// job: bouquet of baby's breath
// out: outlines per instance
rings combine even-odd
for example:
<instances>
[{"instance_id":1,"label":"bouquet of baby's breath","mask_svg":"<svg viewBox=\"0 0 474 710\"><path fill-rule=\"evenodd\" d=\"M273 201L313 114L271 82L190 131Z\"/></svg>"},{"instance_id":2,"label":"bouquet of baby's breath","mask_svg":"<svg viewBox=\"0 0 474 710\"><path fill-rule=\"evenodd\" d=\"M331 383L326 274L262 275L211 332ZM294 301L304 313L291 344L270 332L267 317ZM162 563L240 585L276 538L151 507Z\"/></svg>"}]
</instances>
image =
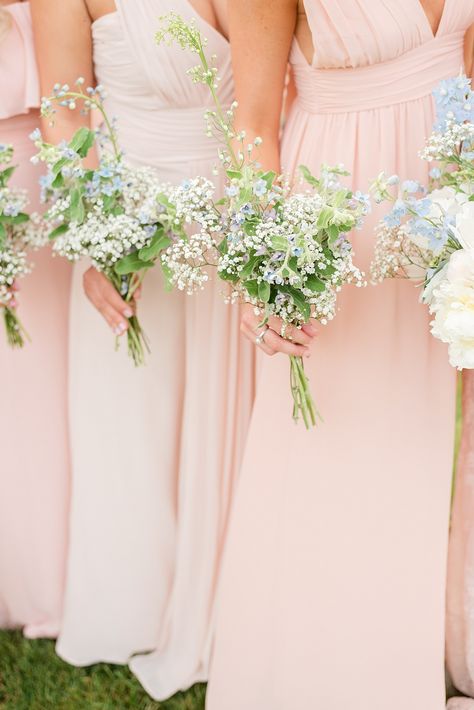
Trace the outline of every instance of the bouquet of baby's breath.
<instances>
[{"instance_id":1,"label":"bouquet of baby's breath","mask_svg":"<svg viewBox=\"0 0 474 710\"><path fill-rule=\"evenodd\" d=\"M253 156L262 141L258 138L246 145L245 132L236 133L233 124L235 103L227 109L222 106L217 93L219 79L217 68L209 63L205 51L206 42L195 25L173 13L161 19L163 24L157 36L158 42L176 42L184 49L196 53L200 63L189 71L192 80L208 87L215 106L206 113L208 135L218 134L222 144L219 155L228 180L224 198L215 205L221 212L220 222L213 221L211 225L201 224L201 229L187 242L176 242L162 256L170 271L172 281L190 293L209 264L214 264L221 279L230 284L230 300L252 304L261 319L256 343L263 342L269 318L276 315L283 320L281 335L288 338L292 328L300 328L313 317L325 325L335 316L337 295L344 284L364 285L363 274L352 264L353 251L346 234L360 226L370 207L367 196L350 190L342 184L340 178L347 175L342 166L332 167L322 166L320 177L313 176L307 168L300 168L309 189L300 194L292 194L287 180L274 172L263 170ZM301 357L290 356L290 380L295 421L301 416L308 428L316 423L317 414Z\"/></svg>"},{"instance_id":2,"label":"bouquet of baby's breath","mask_svg":"<svg viewBox=\"0 0 474 710\"><path fill-rule=\"evenodd\" d=\"M434 92L437 110L437 121L434 130L421 154L422 159L437 163L430 172L431 180L428 190L415 181L409 180L403 182L397 196L393 196L383 175L379 176L378 191L380 199L388 199L394 202L393 208L379 227L375 258L372 267L372 280L376 283L392 277L415 278L422 286L421 301L429 305L434 318L431 325L431 334L449 345L450 363L457 368L474 368L474 104L474 96L468 79L462 75L441 83Z\"/></svg>"},{"instance_id":3,"label":"bouquet of baby's breath","mask_svg":"<svg viewBox=\"0 0 474 710\"><path fill-rule=\"evenodd\" d=\"M12 165L13 155L13 146L0 145L0 308L2 309L8 343L13 347L22 347L28 336L17 315L17 304L15 294L15 283L30 272L32 267L28 259L27 250L31 248L38 248L47 243L47 224L36 214L28 214L27 210L29 201L26 190L10 187L9 182L16 168Z\"/></svg>"},{"instance_id":4,"label":"bouquet of baby's breath","mask_svg":"<svg viewBox=\"0 0 474 710\"><path fill-rule=\"evenodd\" d=\"M134 168L127 165L118 144L115 124L109 118L104 107L104 93L102 87L83 89L83 79L78 79L76 91L56 84L53 95L42 100L42 114L48 116L54 115L57 104L73 110L80 106L85 113L95 108L102 114L103 125L97 132L85 127L79 129L69 142L63 141L57 145L46 143L38 130L32 137L39 151L36 159L46 163L49 171L42 181L44 201L51 203L47 214L54 227L50 235L54 252L72 261L89 256L94 267L103 272L126 301L131 301L147 270L159 262L161 254L173 241L184 237L184 219L179 216L172 200L175 188L161 184L155 171L147 167ZM136 365L143 364L148 343L137 316L130 317L127 333L129 353ZM99 147L100 160L96 169L86 168L85 159L95 146ZM195 189L209 190L209 185L200 183Z\"/></svg>"}]
</instances>

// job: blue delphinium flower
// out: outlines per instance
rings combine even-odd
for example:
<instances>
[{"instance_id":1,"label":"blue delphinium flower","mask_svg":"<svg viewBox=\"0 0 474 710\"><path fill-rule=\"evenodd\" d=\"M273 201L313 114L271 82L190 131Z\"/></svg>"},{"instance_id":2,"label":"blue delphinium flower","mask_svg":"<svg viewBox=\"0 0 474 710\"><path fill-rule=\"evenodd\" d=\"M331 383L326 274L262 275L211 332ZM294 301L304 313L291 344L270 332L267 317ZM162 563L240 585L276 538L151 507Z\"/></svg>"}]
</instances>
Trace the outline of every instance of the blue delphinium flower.
<instances>
[{"instance_id":1,"label":"blue delphinium flower","mask_svg":"<svg viewBox=\"0 0 474 710\"><path fill-rule=\"evenodd\" d=\"M439 131L444 131L448 122L464 123L466 121L474 121L474 95L471 89L471 82L465 75L460 76L443 81L438 86L433 93L435 99L437 112L437 122L434 128Z\"/></svg>"},{"instance_id":2,"label":"blue delphinium flower","mask_svg":"<svg viewBox=\"0 0 474 710\"><path fill-rule=\"evenodd\" d=\"M397 199L392 210L389 214L384 217L385 224L389 227L396 227L401 224L401 220L407 213L407 207L404 201L400 199Z\"/></svg>"},{"instance_id":3,"label":"blue delphinium flower","mask_svg":"<svg viewBox=\"0 0 474 710\"><path fill-rule=\"evenodd\" d=\"M402 191L404 192L411 193L415 193L419 191L421 186L419 182L414 180L405 180L402 184Z\"/></svg>"}]
</instances>

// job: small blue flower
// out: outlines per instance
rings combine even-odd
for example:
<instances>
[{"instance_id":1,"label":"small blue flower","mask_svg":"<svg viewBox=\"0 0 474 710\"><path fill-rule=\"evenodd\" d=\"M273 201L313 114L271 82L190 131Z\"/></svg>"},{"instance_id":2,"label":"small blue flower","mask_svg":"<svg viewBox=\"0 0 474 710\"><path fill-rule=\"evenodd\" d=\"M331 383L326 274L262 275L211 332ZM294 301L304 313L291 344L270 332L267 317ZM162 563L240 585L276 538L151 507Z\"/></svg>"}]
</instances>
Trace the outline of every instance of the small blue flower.
<instances>
[{"instance_id":1,"label":"small blue flower","mask_svg":"<svg viewBox=\"0 0 474 710\"><path fill-rule=\"evenodd\" d=\"M103 178L109 178L113 176L114 172L110 165L104 165L97 171L99 176Z\"/></svg>"},{"instance_id":2,"label":"small blue flower","mask_svg":"<svg viewBox=\"0 0 474 710\"><path fill-rule=\"evenodd\" d=\"M40 130L41 129L37 128L29 135L30 140L35 141L41 140L42 139L42 135Z\"/></svg>"},{"instance_id":3,"label":"small blue flower","mask_svg":"<svg viewBox=\"0 0 474 710\"><path fill-rule=\"evenodd\" d=\"M226 186L225 191L227 196L230 197L236 197L239 191L238 187L235 185L231 185L227 187Z\"/></svg>"},{"instance_id":4,"label":"small blue flower","mask_svg":"<svg viewBox=\"0 0 474 710\"><path fill-rule=\"evenodd\" d=\"M19 213L19 207L13 203L9 203L4 206L3 214L6 216L12 217L16 217Z\"/></svg>"},{"instance_id":5,"label":"small blue flower","mask_svg":"<svg viewBox=\"0 0 474 710\"><path fill-rule=\"evenodd\" d=\"M107 196L111 196L113 193L113 187L112 183L108 182L104 183L101 187L101 193Z\"/></svg>"},{"instance_id":6,"label":"small blue flower","mask_svg":"<svg viewBox=\"0 0 474 710\"><path fill-rule=\"evenodd\" d=\"M402 183L402 191L404 192L411 193L415 193L419 191L420 189L420 184L418 181L412 180L407 180Z\"/></svg>"},{"instance_id":7,"label":"small blue flower","mask_svg":"<svg viewBox=\"0 0 474 710\"><path fill-rule=\"evenodd\" d=\"M240 212L245 215L252 215L254 212L254 210L251 204L252 203L246 203L240 208Z\"/></svg>"},{"instance_id":8,"label":"small blue flower","mask_svg":"<svg viewBox=\"0 0 474 710\"><path fill-rule=\"evenodd\" d=\"M435 167L431 169L429 174L432 179L436 180L440 178L441 176L441 170L437 167Z\"/></svg>"},{"instance_id":9,"label":"small blue flower","mask_svg":"<svg viewBox=\"0 0 474 710\"><path fill-rule=\"evenodd\" d=\"M182 181L181 186L184 190L189 190L191 187L191 181L188 179L186 179Z\"/></svg>"},{"instance_id":10,"label":"small blue flower","mask_svg":"<svg viewBox=\"0 0 474 710\"><path fill-rule=\"evenodd\" d=\"M256 196L261 197L265 195L268 191L266 181L262 179L259 179L254 183L253 188L253 192Z\"/></svg>"}]
</instances>

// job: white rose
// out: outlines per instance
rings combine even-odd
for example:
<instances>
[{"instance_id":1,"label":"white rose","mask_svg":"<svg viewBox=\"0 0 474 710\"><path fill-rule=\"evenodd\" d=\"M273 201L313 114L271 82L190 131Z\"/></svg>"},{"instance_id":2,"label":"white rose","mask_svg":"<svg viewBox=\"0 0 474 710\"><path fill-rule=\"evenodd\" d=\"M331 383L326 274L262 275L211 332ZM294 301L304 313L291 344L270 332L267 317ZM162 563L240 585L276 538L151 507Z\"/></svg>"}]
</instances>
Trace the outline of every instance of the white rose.
<instances>
[{"instance_id":1,"label":"white rose","mask_svg":"<svg viewBox=\"0 0 474 710\"><path fill-rule=\"evenodd\" d=\"M449 345L450 359L451 364L460 369L474 367L474 279L469 280L463 279L452 282L448 275L433 292L430 310L435 316L431 324L432 328L432 335Z\"/></svg>"},{"instance_id":2,"label":"white rose","mask_svg":"<svg viewBox=\"0 0 474 710\"><path fill-rule=\"evenodd\" d=\"M459 213L468 199L467 195L465 193L456 191L450 187L444 187L433 191L428 196L433 204L433 207L430 213L430 217L437 218L446 214L454 215Z\"/></svg>"},{"instance_id":3,"label":"white rose","mask_svg":"<svg viewBox=\"0 0 474 710\"><path fill-rule=\"evenodd\" d=\"M456 235L464 248L469 249L474 249L474 202L466 202L463 206L461 212L456 215Z\"/></svg>"},{"instance_id":4,"label":"white rose","mask_svg":"<svg viewBox=\"0 0 474 710\"><path fill-rule=\"evenodd\" d=\"M451 365L459 369L474 369L474 340L468 341L460 341L449 346L449 356Z\"/></svg>"},{"instance_id":5,"label":"white rose","mask_svg":"<svg viewBox=\"0 0 474 710\"><path fill-rule=\"evenodd\" d=\"M462 282L470 284L474 287L474 249L461 249L452 254L449 261L447 271L447 279L454 284Z\"/></svg>"}]
</instances>

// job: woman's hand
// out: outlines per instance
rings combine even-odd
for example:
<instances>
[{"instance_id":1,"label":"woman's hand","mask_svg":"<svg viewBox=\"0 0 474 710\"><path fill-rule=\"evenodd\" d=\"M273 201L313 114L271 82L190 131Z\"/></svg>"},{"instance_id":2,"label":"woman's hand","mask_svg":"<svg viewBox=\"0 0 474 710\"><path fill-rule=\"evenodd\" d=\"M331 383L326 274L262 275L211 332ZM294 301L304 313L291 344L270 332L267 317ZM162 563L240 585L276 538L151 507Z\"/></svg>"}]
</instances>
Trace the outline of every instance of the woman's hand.
<instances>
[{"instance_id":1,"label":"woman's hand","mask_svg":"<svg viewBox=\"0 0 474 710\"><path fill-rule=\"evenodd\" d=\"M315 326L311 323L306 324L300 329L290 325L285 328L282 320L276 317L270 317L266 326L260 326L263 316L255 314L253 305L246 305L243 309L241 324L241 330L247 339L256 344L268 355L273 355L279 352L294 356L307 357L311 355L309 347L317 333Z\"/></svg>"},{"instance_id":2,"label":"woman's hand","mask_svg":"<svg viewBox=\"0 0 474 710\"><path fill-rule=\"evenodd\" d=\"M83 284L84 290L89 300L102 315L113 331L115 335L123 335L127 330L129 326L128 319L132 317L135 313L135 300L140 297L140 288L134 292L134 300L130 302L126 302L120 295L108 279L101 273L91 266L84 274L83 279Z\"/></svg>"}]
</instances>

